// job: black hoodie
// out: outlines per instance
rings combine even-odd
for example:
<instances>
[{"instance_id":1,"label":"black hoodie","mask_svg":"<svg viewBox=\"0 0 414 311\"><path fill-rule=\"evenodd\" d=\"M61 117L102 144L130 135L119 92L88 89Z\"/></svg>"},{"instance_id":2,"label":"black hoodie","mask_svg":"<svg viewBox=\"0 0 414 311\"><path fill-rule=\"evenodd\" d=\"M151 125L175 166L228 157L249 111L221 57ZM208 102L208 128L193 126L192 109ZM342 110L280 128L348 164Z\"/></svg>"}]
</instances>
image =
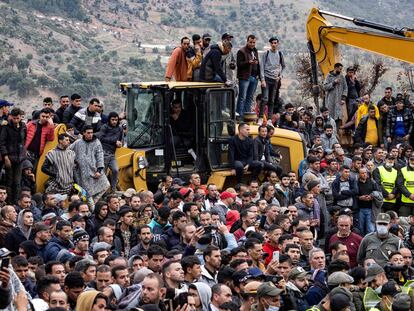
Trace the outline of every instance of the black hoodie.
<instances>
[{"instance_id":1,"label":"black hoodie","mask_svg":"<svg viewBox=\"0 0 414 311\"><path fill-rule=\"evenodd\" d=\"M226 82L226 76L223 70L222 57L223 53L217 44L212 45L208 54L204 56L201 66L200 71L200 78L202 81L213 82L216 75L217 75L221 78L222 82Z\"/></svg>"}]
</instances>

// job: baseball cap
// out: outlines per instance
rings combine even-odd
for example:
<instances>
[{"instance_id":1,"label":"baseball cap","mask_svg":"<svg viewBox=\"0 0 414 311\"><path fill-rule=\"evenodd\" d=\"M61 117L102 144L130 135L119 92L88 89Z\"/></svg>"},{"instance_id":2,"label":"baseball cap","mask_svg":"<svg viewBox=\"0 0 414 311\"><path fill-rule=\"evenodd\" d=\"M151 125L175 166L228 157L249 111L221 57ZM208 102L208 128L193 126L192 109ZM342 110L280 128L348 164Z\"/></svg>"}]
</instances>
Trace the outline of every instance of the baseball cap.
<instances>
[{"instance_id":1,"label":"baseball cap","mask_svg":"<svg viewBox=\"0 0 414 311\"><path fill-rule=\"evenodd\" d=\"M283 290L277 287L271 282L265 282L258 287L257 291L257 295L259 298L269 296L274 297L280 295L283 291Z\"/></svg>"},{"instance_id":2,"label":"baseball cap","mask_svg":"<svg viewBox=\"0 0 414 311\"><path fill-rule=\"evenodd\" d=\"M400 287L394 280L390 280L382 286L381 291L381 296L386 295L394 297L396 295L401 292L401 288Z\"/></svg>"},{"instance_id":3,"label":"baseball cap","mask_svg":"<svg viewBox=\"0 0 414 311\"><path fill-rule=\"evenodd\" d=\"M9 102L6 100L0 99L0 107L10 106L14 106L14 104Z\"/></svg>"},{"instance_id":4,"label":"baseball cap","mask_svg":"<svg viewBox=\"0 0 414 311\"><path fill-rule=\"evenodd\" d=\"M233 283L236 285L238 285L245 282L250 279L252 279L255 277L251 275L251 274L244 270L242 270L235 272L233 275Z\"/></svg>"},{"instance_id":5,"label":"baseball cap","mask_svg":"<svg viewBox=\"0 0 414 311\"><path fill-rule=\"evenodd\" d=\"M294 280L300 278L304 278L309 273L306 271L301 267L296 267L289 272L288 277L289 280Z\"/></svg>"},{"instance_id":6,"label":"baseball cap","mask_svg":"<svg viewBox=\"0 0 414 311\"><path fill-rule=\"evenodd\" d=\"M93 246L93 253L95 254L97 252L105 250L109 251L111 249L111 245L105 242L96 242Z\"/></svg>"},{"instance_id":7,"label":"baseball cap","mask_svg":"<svg viewBox=\"0 0 414 311\"><path fill-rule=\"evenodd\" d=\"M389 224L391 220L390 216L386 213L379 213L376 219L376 223L380 223Z\"/></svg>"},{"instance_id":8,"label":"baseball cap","mask_svg":"<svg viewBox=\"0 0 414 311\"><path fill-rule=\"evenodd\" d=\"M204 39L209 39L207 38L211 39L212 36L208 33L206 33L202 35L203 40Z\"/></svg>"},{"instance_id":9,"label":"baseball cap","mask_svg":"<svg viewBox=\"0 0 414 311\"><path fill-rule=\"evenodd\" d=\"M224 35L223 33L221 39L223 40L231 38L234 38L234 36L228 33L224 33Z\"/></svg>"},{"instance_id":10,"label":"baseball cap","mask_svg":"<svg viewBox=\"0 0 414 311\"><path fill-rule=\"evenodd\" d=\"M227 191L223 191L220 195L220 199L223 200L228 199L226 198L231 198L235 199L236 197L236 195L232 193Z\"/></svg>"},{"instance_id":11,"label":"baseball cap","mask_svg":"<svg viewBox=\"0 0 414 311\"><path fill-rule=\"evenodd\" d=\"M350 306L350 300L348 296L343 293L338 292L329 296L330 304L331 306L335 306L336 311L337 310L341 310L345 308Z\"/></svg>"},{"instance_id":12,"label":"baseball cap","mask_svg":"<svg viewBox=\"0 0 414 311\"><path fill-rule=\"evenodd\" d=\"M352 277L346 273L345 273L341 271L339 271L332 273L328 278L328 285L331 286L337 286L344 283L351 283L351 285L354 281L353 277Z\"/></svg>"},{"instance_id":13,"label":"baseball cap","mask_svg":"<svg viewBox=\"0 0 414 311\"><path fill-rule=\"evenodd\" d=\"M257 267L252 267L248 269L248 273L254 278L264 278L265 276L261 270Z\"/></svg>"},{"instance_id":14,"label":"baseball cap","mask_svg":"<svg viewBox=\"0 0 414 311\"><path fill-rule=\"evenodd\" d=\"M367 272L366 279L365 277L365 282L369 283L370 282L374 280L376 276L382 273L384 273L384 269L380 266L377 264L372 264L372 265L368 267Z\"/></svg>"}]
</instances>

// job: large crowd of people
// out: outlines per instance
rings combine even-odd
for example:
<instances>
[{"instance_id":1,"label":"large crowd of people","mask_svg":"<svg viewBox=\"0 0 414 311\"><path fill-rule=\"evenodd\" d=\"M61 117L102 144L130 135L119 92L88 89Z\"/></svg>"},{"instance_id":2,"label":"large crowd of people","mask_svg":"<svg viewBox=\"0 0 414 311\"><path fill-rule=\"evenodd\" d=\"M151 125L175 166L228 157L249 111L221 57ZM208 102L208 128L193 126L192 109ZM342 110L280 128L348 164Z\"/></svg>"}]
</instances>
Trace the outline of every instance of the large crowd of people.
<instances>
[{"instance_id":1,"label":"large crowd of people","mask_svg":"<svg viewBox=\"0 0 414 311\"><path fill-rule=\"evenodd\" d=\"M115 150L125 145L125 115L112 112L106 115L99 99L93 97L83 109L81 95L61 96L57 109L51 98L45 98L41 109L29 114L5 100L0 100L1 125L0 144L2 178L0 182L0 310L67 311L137 310L204 311L284 311L288 310L337 311L408 311L414 308L411 283L414 278L414 157L412 143L413 120L411 103L406 93L392 97L392 88L386 88L384 97L374 104L368 94L360 94L360 86L354 68L349 67L343 76L343 65L338 63L324 82L325 104L317 114L313 106L299 107L289 103L283 104L279 93L285 60L278 48L278 37L270 37L270 49L260 55L255 47L256 37L249 34L246 44L233 57L231 35L226 32L218 44L211 44L210 34L181 39L181 46L173 50L166 72L166 80L221 82L232 88L238 83L237 113L239 118L256 107L259 129L257 138L249 137L249 124L239 122L237 134L229 141L229 160L238 184L222 190L214 184L203 184L199 173L193 173L188 180L166 175L154 191L138 189L119 190ZM301 135L308 151L297 171L284 171L268 139L275 127L296 131ZM45 152L46 143L54 139L54 128L61 123L66 124L66 132L57 137L57 147ZM49 178L42 193L38 193L36 170L38 166ZM179 123L173 115L182 108L176 100L172 105L172 123ZM262 92L254 98L259 81Z\"/></svg>"}]
</instances>

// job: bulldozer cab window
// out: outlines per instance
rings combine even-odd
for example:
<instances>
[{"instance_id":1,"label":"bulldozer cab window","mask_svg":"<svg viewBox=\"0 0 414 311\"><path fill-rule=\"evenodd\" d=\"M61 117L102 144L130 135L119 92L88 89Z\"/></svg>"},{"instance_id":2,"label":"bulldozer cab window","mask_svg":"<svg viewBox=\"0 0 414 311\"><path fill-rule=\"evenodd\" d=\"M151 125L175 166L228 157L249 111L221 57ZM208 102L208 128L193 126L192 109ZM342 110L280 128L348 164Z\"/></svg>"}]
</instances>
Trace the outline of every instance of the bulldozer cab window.
<instances>
[{"instance_id":1,"label":"bulldozer cab window","mask_svg":"<svg viewBox=\"0 0 414 311\"><path fill-rule=\"evenodd\" d=\"M128 127L127 137L128 147L135 148L147 147L160 145L164 143L163 130L163 98L161 92L157 90L135 89L131 89L128 94L127 105Z\"/></svg>"},{"instance_id":2,"label":"bulldozer cab window","mask_svg":"<svg viewBox=\"0 0 414 311\"><path fill-rule=\"evenodd\" d=\"M219 90L215 91L209 91L207 96L208 102L208 115L209 119L208 124L208 133L209 149L208 149L210 164L213 169L229 166L228 157L228 146L229 138L235 134L234 107L233 93L229 90Z\"/></svg>"}]
</instances>

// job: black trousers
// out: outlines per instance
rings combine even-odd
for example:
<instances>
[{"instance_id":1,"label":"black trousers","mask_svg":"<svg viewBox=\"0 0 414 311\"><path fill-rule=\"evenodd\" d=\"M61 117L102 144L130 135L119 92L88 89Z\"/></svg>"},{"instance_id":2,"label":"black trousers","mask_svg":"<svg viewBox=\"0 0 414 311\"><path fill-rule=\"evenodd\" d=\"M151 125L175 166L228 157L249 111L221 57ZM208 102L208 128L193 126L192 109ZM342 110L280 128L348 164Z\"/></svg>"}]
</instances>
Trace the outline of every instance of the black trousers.
<instances>
[{"instance_id":1,"label":"black trousers","mask_svg":"<svg viewBox=\"0 0 414 311\"><path fill-rule=\"evenodd\" d=\"M8 167L5 167L6 177L6 184L9 189L9 193L10 195L9 200L12 204L16 204L19 196L20 194L22 170L21 169L21 163L13 162L11 162L11 167L7 168Z\"/></svg>"},{"instance_id":2,"label":"black trousers","mask_svg":"<svg viewBox=\"0 0 414 311\"><path fill-rule=\"evenodd\" d=\"M263 163L259 161L252 161L248 163L244 163L240 161L235 161L234 168L236 172L236 173L237 182L240 183L241 182L244 171L244 167L248 164L249 166L248 170L252 172L252 179L257 179L258 175L259 175L263 168Z\"/></svg>"}]
</instances>

